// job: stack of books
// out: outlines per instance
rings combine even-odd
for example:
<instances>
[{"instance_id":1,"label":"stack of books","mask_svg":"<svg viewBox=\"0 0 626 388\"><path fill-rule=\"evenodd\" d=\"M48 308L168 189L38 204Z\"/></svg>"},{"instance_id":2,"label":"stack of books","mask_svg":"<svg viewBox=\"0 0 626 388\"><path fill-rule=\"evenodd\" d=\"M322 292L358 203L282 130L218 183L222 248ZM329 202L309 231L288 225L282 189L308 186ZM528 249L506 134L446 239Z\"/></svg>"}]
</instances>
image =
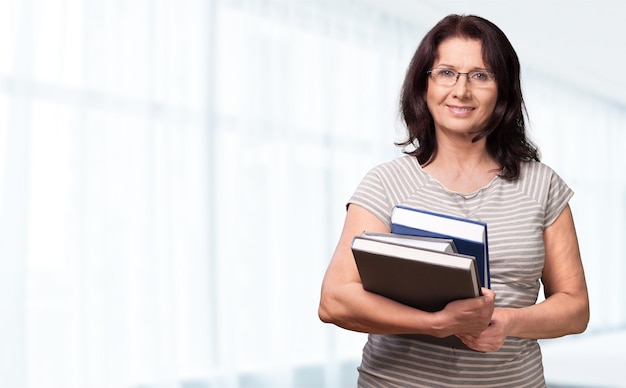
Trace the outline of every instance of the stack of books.
<instances>
[{"instance_id":1,"label":"stack of books","mask_svg":"<svg viewBox=\"0 0 626 388\"><path fill-rule=\"evenodd\" d=\"M367 231L353 239L352 249L364 289L421 310L432 312L442 310L450 301L480 296L482 287L490 288L487 230L487 225L482 222L404 206L395 206L392 212L391 221L391 233L372 233ZM438 338L424 335L409 334L408 336L438 344L463 349L468 349L457 337Z\"/></svg>"}]
</instances>

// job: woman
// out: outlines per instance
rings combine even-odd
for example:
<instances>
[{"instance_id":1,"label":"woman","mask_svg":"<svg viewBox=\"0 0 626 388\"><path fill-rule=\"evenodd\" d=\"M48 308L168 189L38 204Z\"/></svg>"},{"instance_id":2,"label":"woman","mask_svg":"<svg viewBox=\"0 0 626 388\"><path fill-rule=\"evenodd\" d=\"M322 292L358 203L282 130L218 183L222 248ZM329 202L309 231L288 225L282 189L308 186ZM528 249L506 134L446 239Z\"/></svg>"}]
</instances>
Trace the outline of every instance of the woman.
<instances>
[{"instance_id":1,"label":"woman","mask_svg":"<svg viewBox=\"0 0 626 388\"><path fill-rule=\"evenodd\" d=\"M539 161L538 150L526 139L518 57L504 33L492 23L480 17L451 15L438 23L424 38L411 61L403 86L401 112L408 129L408 139L399 146L416 146L404 156L376 167L367 174L349 201L343 231L323 281L319 312L320 320L351 330L369 333L359 371L359 386L422 386L545 387L541 354L537 340L584 332L589 319L588 294L573 219L568 203L573 193L558 175ZM452 302L439 312L431 313L411 308L364 290L350 248L353 237L363 231L390 232L390 211L394 205L404 205L487 222L490 248L491 290L484 289L481 297ZM442 337L456 334L471 350L462 350L427 344L397 334L419 333ZM541 281L544 286L545 300L536 304Z\"/></svg>"}]
</instances>

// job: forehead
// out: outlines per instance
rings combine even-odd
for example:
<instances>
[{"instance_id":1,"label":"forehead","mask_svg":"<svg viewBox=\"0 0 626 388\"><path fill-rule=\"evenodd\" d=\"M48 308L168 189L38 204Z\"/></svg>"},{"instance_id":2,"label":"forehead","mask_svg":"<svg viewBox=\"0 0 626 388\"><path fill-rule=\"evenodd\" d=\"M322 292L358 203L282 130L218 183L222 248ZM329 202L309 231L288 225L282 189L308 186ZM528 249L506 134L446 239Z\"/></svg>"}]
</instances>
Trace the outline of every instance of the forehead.
<instances>
[{"instance_id":1,"label":"forehead","mask_svg":"<svg viewBox=\"0 0 626 388\"><path fill-rule=\"evenodd\" d=\"M482 51L482 44L480 40L458 37L453 37L444 40L439 44L435 58L435 64L441 63L451 65L478 67L484 67Z\"/></svg>"}]
</instances>

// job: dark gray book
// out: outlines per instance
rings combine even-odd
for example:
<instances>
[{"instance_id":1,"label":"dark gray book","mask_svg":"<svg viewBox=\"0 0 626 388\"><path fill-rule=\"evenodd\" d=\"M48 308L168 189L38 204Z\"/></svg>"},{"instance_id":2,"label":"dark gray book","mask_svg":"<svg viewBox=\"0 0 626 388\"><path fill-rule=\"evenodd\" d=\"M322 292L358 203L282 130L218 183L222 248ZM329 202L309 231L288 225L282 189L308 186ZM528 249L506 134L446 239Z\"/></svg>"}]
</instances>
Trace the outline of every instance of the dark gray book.
<instances>
[{"instance_id":1,"label":"dark gray book","mask_svg":"<svg viewBox=\"0 0 626 388\"><path fill-rule=\"evenodd\" d=\"M429 312L439 311L452 301L480 296L481 289L475 257L453 252L442 244L440 248L426 247L422 244L424 238L416 237L403 237L389 236L385 238L384 234L373 234L365 233L354 238L352 244L352 250L364 289L418 309ZM441 338L425 335L405 334L409 337L440 345L469 350L456 336ZM454 242L447 242L448 245L454 246ZM438 239L439 243L447 241ZM416 241L406 241L412 238Z\"/></svg>"}]
</instances>

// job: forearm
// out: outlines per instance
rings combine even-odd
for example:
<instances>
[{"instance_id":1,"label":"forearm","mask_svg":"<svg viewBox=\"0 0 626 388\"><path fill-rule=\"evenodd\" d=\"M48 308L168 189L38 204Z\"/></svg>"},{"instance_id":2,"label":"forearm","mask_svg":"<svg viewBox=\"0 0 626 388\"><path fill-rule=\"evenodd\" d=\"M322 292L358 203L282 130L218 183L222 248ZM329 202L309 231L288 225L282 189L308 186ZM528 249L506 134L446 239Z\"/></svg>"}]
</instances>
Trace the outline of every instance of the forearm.
<instances>
[{"instance_id":1,"label":"forearm","mask_svg":"<svg viewBox=\"0 0 626 388\"><path fill-rule=\"evenodd\" d=\"M483 296L450 302L443 310L435 312L427 312L412 308L375 294L365 291L360 282L349 282L336 287L323 288L319 314L321 320L350 330L378 334L426 334L441 338L459 333L479 333L487 328L491 320L494 309L495 293L487 289L483 289Z\"/></svg>"},{"instance_id":2,"label":"forearm","mask_svg":"<svg viewBox=\"0 0 626 388\"><path fill-rule=\"evenodd\" d=\"M577 334L582 332L586 329L589 318L589 305L585 294L575 295L564 293L557 293L549 297L540 303L535 305L523 308L506 308L498 309L507 316L507 336L523 338L542 339L555 338L571 334Z\"/></svg>"},{"instance_id":3,"label":"forearm","mask_svg":"<svg viewBox=\"0 0 626 388\"><path fill-rule=\"evenodd\" d=\"M426 312L412 308L372 293L365 291L360 283L348 283L332 291L323 290L319 310L319 318L326 323L332 323L343 328L354 331L379 334L418 334L440 335L438 318L436 314Z\"/></svg>"}]
</instances>

